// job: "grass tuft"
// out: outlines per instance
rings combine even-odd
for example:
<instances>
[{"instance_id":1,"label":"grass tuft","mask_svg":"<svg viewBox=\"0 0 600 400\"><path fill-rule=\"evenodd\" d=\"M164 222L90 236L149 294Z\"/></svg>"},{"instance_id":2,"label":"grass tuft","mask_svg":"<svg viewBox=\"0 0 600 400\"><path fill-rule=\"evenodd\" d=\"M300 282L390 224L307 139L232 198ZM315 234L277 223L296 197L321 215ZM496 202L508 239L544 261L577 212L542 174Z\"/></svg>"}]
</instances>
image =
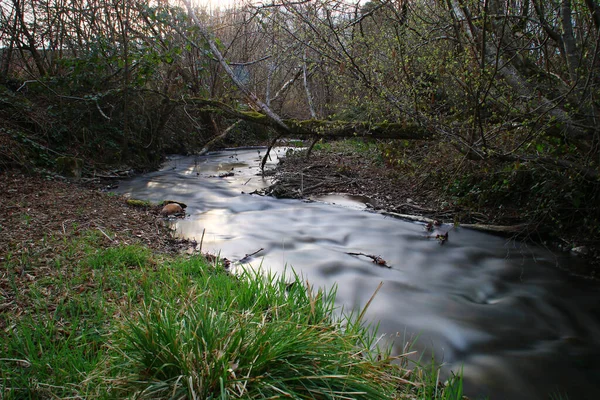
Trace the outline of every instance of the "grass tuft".
<instances>
[{"instance_id":1,"label":"grass tuft","mask_svg":"<svg viewBox=\"0 0 600 400\"><path fill-rule=\"evenodd\" d=\"M145 304L138 318L129 321L124 331L125 343L123 353L129 364L123 369L136 372L124 379L126 394L144 398L171 396L177 398L222 398L233 397L256 398L283 396L297 398L389 398L396 389L399 366L391 364L391 356L377 363L364 357L357 345L367 332L357 324L343 324L332 319L334 293L319 292L312 294L307 291L298 277L291 285L283 279L246 270L237 280L223 274L196 276L189 296L177 303L158 297Z\"/></svg>"}]
</instances>

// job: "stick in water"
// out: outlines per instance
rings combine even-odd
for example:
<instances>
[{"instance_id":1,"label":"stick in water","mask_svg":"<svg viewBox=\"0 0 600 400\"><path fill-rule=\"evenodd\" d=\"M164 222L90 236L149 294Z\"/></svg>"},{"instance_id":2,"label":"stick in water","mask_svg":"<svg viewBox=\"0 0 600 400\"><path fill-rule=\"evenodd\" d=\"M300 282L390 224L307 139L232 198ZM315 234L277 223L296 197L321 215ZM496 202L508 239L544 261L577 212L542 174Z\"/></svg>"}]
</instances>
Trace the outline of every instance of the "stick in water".
<instances>
[{"instance_id":1,"label":"stick in water","mask_svg":"<svg viewBox=\"0 0 600 400\"><path fill-rule=\"evenodd\" d=\"M241 259L238 261L241 263L245 262L247 259L255 255L264 250L264 248L260 248L260 249L252 253L248 254L247 254Z\"/></svg>"},{"instance_id":2,"label":"stick in water","mask_svg":"<svg viewBox=\"0 0 600 400\"><path fill-rule=\"evenodd\" d=\"M363 253L362 252L358 253L350 252L345 253L350 255L357 256L364 256L372 259L372 262L380 266L391 268L384 259L379 256L372 255Z\"/></svg>"},{"instance_id":3,"label":"stick in water","mask_svg":"<svg viewBox=\"0 0 600 400\"><path fill-rule=\"evenodd\" d=\"M204 227L203 232L201 238L201 240L199 246L199 250L198 250L201 254L202 250L203 241L205 233L205 229Z\"/></svg>"}]
</instances>

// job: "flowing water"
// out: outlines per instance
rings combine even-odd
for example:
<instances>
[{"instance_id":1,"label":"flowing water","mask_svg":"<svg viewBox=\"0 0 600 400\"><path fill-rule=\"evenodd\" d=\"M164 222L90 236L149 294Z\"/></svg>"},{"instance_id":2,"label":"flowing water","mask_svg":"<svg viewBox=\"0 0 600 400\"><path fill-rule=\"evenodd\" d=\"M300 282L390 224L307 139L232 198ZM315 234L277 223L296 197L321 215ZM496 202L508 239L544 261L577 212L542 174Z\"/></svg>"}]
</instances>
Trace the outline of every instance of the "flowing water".
<instances>
[{"instance_id":1,"label":"flowing water","mask_svg":"<svg viewBox=\"0 0 600 400\"><path fill-rule=\"evenodd\" d=\"M186 203L188 217L175 223L175 229L180 236L200 241L204 231L203 251L210 251L234 261L263 248L248 264L284 274L291 267L318 288L337 286L337 303L346 310L363 307L382 281L383 285L366 313L368 321L379 322L379 330L386 340L395 339L397 353L402 352L405 340L411 339L426 361L433 356L445 365L444 372L463 370L466 394L476 399L486 395L491 399L539 399L558 398L585 399L597 398L600 387L600 293L598 285L568 276L559 267L581 262L570 254L554 254L544 249L472 230L456 228L449 231L449 240L443 245L426 236L423 224L400 220L364 210L366 200L332 195L313 202L277 199L249 194L270 184L268 179L257 175L259 160L265 149L237 149L199 157L174 157L160 170L121 183L119 191L132 197L157 201L170 199ZM349 252L381 256L392 268L378 267L368 257L348 255ZM286 149L277 149L270 167ZM233 176L219 177L231 172Z\"/></svg>"}]
</instances>

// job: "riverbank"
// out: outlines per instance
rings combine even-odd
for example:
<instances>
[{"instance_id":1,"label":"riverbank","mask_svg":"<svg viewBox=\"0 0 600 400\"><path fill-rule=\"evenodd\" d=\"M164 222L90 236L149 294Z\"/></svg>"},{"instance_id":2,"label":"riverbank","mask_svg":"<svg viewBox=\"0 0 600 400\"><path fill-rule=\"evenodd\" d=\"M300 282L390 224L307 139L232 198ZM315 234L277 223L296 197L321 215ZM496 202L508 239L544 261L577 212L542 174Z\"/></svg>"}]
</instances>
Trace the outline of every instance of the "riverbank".
<instances>
[{"instance_id":1,"label":"riverbank","mask_svg":"<svg viewBox=\"0 0 600 400\"><path fill-rule=\"evenodd\" d=\"M7 261L8 254L16 255L27 254L33 251L41 256L46 242L52 238L70 240L81 236L82 232L97 231L102 238L99 244L103 246L128 245L144 245L156 251L171 253L176 252L180 246L180 242L170 238L168 230L157 217L157 209L129 207L124 199L102 191L99 185L90 186L38 176L33 176L14 171L0 174L0 184L3 188L0 201L3 205L0 221L0 231L4 239L0 245L0 261Z\"/></svg>"},{"instance_id":2,"label":"riverbank","mask_svg":"<svg viewBox=\"0 0 600 400\"><path fill-rule=\"evenodd\" d=\"M176 393L182 396L205 398L210 396L259 397L284 394L301 396L305 391L338 397L346 395L356 398L460 398L461 385L438 386L436 370L422 370L403 358L391 357L384 348L374 352L374 336L355 320L337 320L332 317L334 292L309 292L301 281L292 284L269 276L244 275L233 277L217 262L209 262L200 254L187 254L191 244L171 239L155 208L131 207L124 198L81 185L11 172L0 174L2 213L0 220L0 392L3 398L44 397L72 397L97 398L134 396L160 398Z\"/></svg>"},{"instance_id":3,"label":"riverbank","mask_svg":"<svg viewBox=\"0 0 600 400\"><path fill-rule=\"evenodd\" d=\"M455 187L441 178L451 174L453 179L458 179L461 166L452 165L448 160L432 160L421 154L421 164L416 163L416 154L408 154L401 165L390 165L384 154L385 150L375 143L361 140L345 140L317 144L307 158L305 150L290 152L271 173L275 183L265 190L265 194L281 198L313 199L332 194L347 194L362 199L369 209L379 212L406 215L443 223L474 227L480 230L503 235L510 239L516 239L534 242L558 252L572 252L587 261L587 266L570 270L572 274L598 280L600 268L600 249L597 240L581 233L576 226L565 226L560 232L553 226L554 220L540 221L530 208L520 208L513 202L499 198L492 202L495 194L490 191L460 195Z\"/></svg>"}]
</instances>

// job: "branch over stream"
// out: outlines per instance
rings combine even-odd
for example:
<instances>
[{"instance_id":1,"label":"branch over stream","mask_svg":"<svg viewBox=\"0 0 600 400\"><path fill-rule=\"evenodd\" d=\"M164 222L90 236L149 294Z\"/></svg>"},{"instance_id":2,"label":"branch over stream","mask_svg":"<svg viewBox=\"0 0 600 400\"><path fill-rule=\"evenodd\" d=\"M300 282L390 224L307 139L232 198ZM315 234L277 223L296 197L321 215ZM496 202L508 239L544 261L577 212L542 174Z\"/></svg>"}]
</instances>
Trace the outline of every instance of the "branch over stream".
<instances>
[{"instance_id":1,"label":"branch over stream","mask_svg":"<svg viewBox=\"0 0 600 400\"><path fill-rule=\"evenodd\" d=\"M210 111L222 114L226 116L272 128L280 135L298 137L304 136L333 138L338 137L367 137L378 139L433 140L435 136L433 132L428 130L424 127L413 123L391 123L387 122L377 123L321 120L312 119L308 120L284 119L285 128L279 123L271 119L265 114L254 111L239 111L220 101L199 98L185 99L186 104L194 104L206 111Z\"/></svg>"}]
</instances>

